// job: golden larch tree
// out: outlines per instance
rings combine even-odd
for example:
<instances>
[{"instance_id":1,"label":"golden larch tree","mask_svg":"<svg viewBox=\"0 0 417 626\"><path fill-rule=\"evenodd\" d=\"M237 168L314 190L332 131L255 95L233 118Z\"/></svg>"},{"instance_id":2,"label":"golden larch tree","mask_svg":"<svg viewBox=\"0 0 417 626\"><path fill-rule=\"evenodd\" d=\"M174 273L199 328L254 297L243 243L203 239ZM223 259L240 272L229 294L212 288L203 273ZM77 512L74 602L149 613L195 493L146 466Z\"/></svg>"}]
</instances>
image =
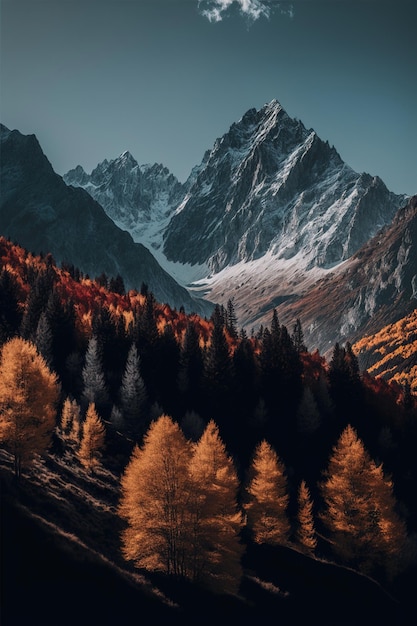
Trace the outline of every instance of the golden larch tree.
<instances>
[{"instance_id":1,"label":"golden larch tree","mask_svg":"<svg viewBox=\"0 0 417 626\"><path fill-rule=\"evenodd\" d=\"M49 369L43 357L39 355L35 345L20 338L13 338L3 345L0 361L0 440L14 456L15 473L19 478L22 468L30 464L34 457L43 453L47 450L51 443L52 434L56 425L56 408L60 393L60 387L56 374Z\"/></svg>"},{"instance_id":2,"label":"golden larch tree","mask_svg":"<svg viewBox=\"0 0 417 626\"><path fill-rule=\"evenodd\" d=\"M330 533L335 553L345 562L367 573L372 573L376 567L383 567L389 576L394 575L401 559L401 555L406 539L406 528L396 511L397 505L393 490L393 483L389 478L384 476L382 465L377 465L370 456L354 428L349 424L342 433L333 449L321 488L322 494L326 507L322 514L322 519Z\"/></svg>"},{"instance_id":3,"label":"golden larch tree","mask_svg":"<svg viewBox=\"0 0 417 626\"><path fill-rule=\"evenodd\" d=\"M75 399L67 397L64 401L61 413L60 432L63 438L70 441L79 442L81 435L81 411L79 406Z\"/></svg>"},{"instance_id":4,"label":"golden larch tree","mask_svg":"<svg viewBox=\"0 0 417 626\"><path fill-rule=\"evenodd\" d=\"M118 513L127 521L127 526L122 535L122 550L125 558L134 562L137 567L158 571L179 577L188 576L187 561L189 530L189 501L190 495L189 464L191 453L190 443L186 439L177 423L169 415L163 415L153 421L144 437L142 446L135 446L129 462L121 478L121 496Z\"/></svg>"},{"instance_id":5,"label":"golden larch tree","mask_svg":"<svg viewBox=\"0 0 417 626\"><path fill-rule=\"evenodd\" d=\"M317 545L317 539L314 520L313 506L313 502L311 498L310 492L304 480L302 480L298 490L298 500L297 523L296 538L300 545L307 551L314 552Z\"/></svg>"},{"instance_id":6,"label":"golden larch tree","mask_svg":"<svg viewBox=\"0 0 417 626\"><path fill-rule=\"evenodd\" d=\"M238 591L242 575L241 561L243 553L243 546L240 540L240 534L243 524L242 513L237 504L239 481L233 460L227 453L225 446L220 437L217 425L212 419L205 429L200 439L193 447L193 453L190 465L190 472L192 487L189 510L191 517L189 545L192 549L189 557L194 580L217 592L234 593Z\"/></svg>"},{"instance_id":7,"label":"golden larch tree","mask_svg":"<svg viewBox=\"0 0 417 626\"><path fill-rule=\"evenodd\" d=\"M274 545L285 544L289 539L291 530L287 512L289 498L284 464L279 458L275 451L267 441L263 440L256 447L249 473L249 479L245 490L246 496L244 505L247 515L247 524L253 534L253 538L256 543L264 543Z\"/></svg>"},{"instance_id":8,"label":"golden larch tree","mask_svg":"<svg viewBox=\"0 0 417 626\"><path fill-rule=\"evenodd\" d=\"M100 461L105 444L105 440L106 432L104 424L97 412L94 403L90 403L88 407L84 421L82 425L82 435L80 445L78 452L78 457L82 465L87 469L92 471L100 465Z\"/></svg>"}]
</instances>

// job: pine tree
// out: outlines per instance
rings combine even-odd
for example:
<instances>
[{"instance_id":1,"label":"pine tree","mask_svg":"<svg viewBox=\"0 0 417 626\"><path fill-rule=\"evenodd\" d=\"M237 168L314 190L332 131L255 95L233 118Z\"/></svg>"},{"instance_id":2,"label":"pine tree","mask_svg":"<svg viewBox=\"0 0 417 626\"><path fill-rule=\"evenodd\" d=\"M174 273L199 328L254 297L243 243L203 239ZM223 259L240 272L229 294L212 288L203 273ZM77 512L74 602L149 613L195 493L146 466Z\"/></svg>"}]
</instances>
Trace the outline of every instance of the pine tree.
<instances>
[{"instance_id":1,"label":"pine tree","mask_svg":"<svg viewBox=\"0 0 417 626\"><path fill-rule=\"evenodd\" d=\"M232 298L227 301L226 316L226 329L229 334L233 339L237 339L238 335L237 328L237 319L235 311L234 302L234 298Z\"/></svg>"},{"instance_id":2,"label":"pine tree","mask_svg":"<svg viewBox=\"0 0 417 626\"><path fill-rule=\"evenodd\" d=\"M52 269L45 271L40 271L34 276L27 299L25 310L22 320L21 329L21 334L24 339L32 341L34 340L37 327L41 313L46 309L49 297L52 291L55 278L55 274Z\"/></svg>"},{"instance_id":3,"label":"pine tree","mask_svg":"<svg viewBox=\"0 0 417 626\"><path fill-rule=\"evenodd\" d=\"M8 340L17 334L22 320L22 312L19 305L19 289L17 281L13 274L6 269L3 269L0 274L0 346Z\"/></svg>"},{"instance_id":4,"label":"pine tree","mask_svg":"<svg viewBox=\"0 0 417 626\"><path fill-rule=\"evenodd\" d=\"M372 572L379 566L384 567L387 573L391 575L400 561L401 554L406 538L406 528L396 511L396 504L392 481L384 476L382 465L377 465L372 459L352 426L348 425L342 433L333 449L321 488L322 496L326 506L321 517L331 536L335 553L343 561L367 573Z\"/></svg>"},{"instance_id":5,"label":"pine tree","mask_svg":"<svg viewBox=\"0 0 417 626\"><path fill-rule=\"evenodd\" d=\"M307 348L304 341L304 335L300 319L297 317L293 330L292 336L291 338L295 349L299 354L303 352L307 352Z\"/></svg>"},{"instance_id":6,"label":"pine tree","mask_svg":"<svg viewBox=\"0 0 417 626\"><path fill-rule=\"evenodd\" d=\"M316 431L319 427L321 422L320 415L315 399L310 387L304 387L302 396L297 413L297 426L298 432L304 435L310 435Z\"/></svg>"},{"instance_id":7,"label":"pine tree","mask_svg":"<svg viewBox=\"0 0 417 626\"><path fill-rule=\"evenodd\" d=\"M50 328L52 336L52 359L51 364L62 380L65 370L66 360L76 344L75 317L75 313L73 303L71 299L63 300L57 290L53 289L49 296L47 304L44 312Z\"/></svg>"},{"instance_id":8,"label":"pine tree","mask_svg":"<svg viewBox=\"0 0 417 626\"><path fill-rule=\"evenodd\" d=\"M313 501L312 503L310 492L304 480L302 480L299 487L298 494L298 501L297 524L296 537L300 545L306 550L310 552L314 551L317 545L317 539L314 520L313 509Z\"/></svg>"},{"instance_id":9,"label":"pine tree","mask_svg":"<svg viewBox=\"0 0 417 626\"><path fill-rule=\"evenodd\" d=\"M85 364L82 373L84 386L83 393L83 402L88 405L94 403L99 411L107 410L109 402L109 397L104 374L102 367L102 362L101 355L98 344L97 338L93 335L89 341L85 359Z\"/></svg>"},{"instance_id":10,"label":"pine tree","mask_svg":"<svg viewBox=\"0 0 417 626\"><path fill-rule=\"evenodd\" d=\"M136 346L133 342L130 347L122 380L120 395L121 408L125 419L131 432L137 436L142 436L146 429L145 412L147 401L147 394L144 382L141 373L140 357Z\"/></svg>"},{"instance_id":11,"label":"pine tree","mask_svg":"<svg viewBox=\"0 0 417 626\"><path fill-rule=\"evenodd\" d=\"M78 457L82 465L88 470L93 471L100 465L100 461L105 444L105 439L106 433L104 424L96 411L94 403L91 403L88 408L85 419L82 426L82 435L80 445L78 452Z\"/></svg>"},{"instance_id":12,"label":"pine tree","mask_svg":"<svg viewBox=\"0 0 417 626\"><path fill-rule=\"evenodd\" d=\"M208 424L199 442L195 445L190 465L190 473L192 482L191 517L191 534L190 539L193 579L216 591L237 593L242 575L241 561L243 549L239 536L242 526L242 514L237 505L239 482L232 458L227 453L225 446L220 437L218 428L212 419Z\"/></svg>"},{"instance_id":13,"label":"pine tree","mask_svg":"<svg viewBox=\"0 0 417 626\"><path fill-rule=\"evenodd\" d=\"M205 368L205 375L207 398L207 405L210 411L217 414L219 420L219 414L225 410L225 405L229 396L229 390L232 378L232 362L229 351L224 325L224 317L221 308L217 305L212 316L213 322L213 327L209 344L206 351Z\"/></svg>"},{"instance_id":14,"label":"pine tree","mask_svg":"<svg viewBox=\"0 0 417 626\"><path fill-rule=\"evenodd\" d=\"M200 345L200 338L197 330L194 324L190 321L188 321L185 332L180 355L180 365L178 386L185 399L185 404L187 408L196 408L199 402L201 390L201 383L204 367L203 354Z\"/></svg>"},{"instance_id":15,"label":"pine tree","mask_svg":"<svg viewBox=\"0 0 417 626\"><path fill-rule=\"evenodd\" d=\"M287 512L289 498L285 468L275 451L266 440L262 440L256 447L249 473L249 479L246 488L246 500L244 506L247 513L247 525L252 532L254 541L260 544L264 543L274 545L284 544L289 540L290 528Z\"/></svg>"},{"instance_id":16,"label":"pine tree","mask_svg":"<svg viewBox=\"0 0 417 626\"><path fill-rule=\"evenodd\" d=\"M28 465L36 455L44 453L51 444L52 434L56 424L56 408L59 398L60 388L56 375L50 371L44 359L38 354L35 345L20 338L13 338L4 345L1 353L0 364L0 439L14 456L15 474L20 477L22 467Z\"/></svg>"},{"instance_id":17,"label":"pine tree","mask_svg":"<svg viewBox=\"0 0 417 626\"><path fill-rule=\"evenodd\" d=\"M121 497L119 509L120 516L128 523L122 535L123 553L126 559L133 561L137 567L160 572L179 577L189 574L185 557L188 551L189 525L189 515L188 510L190 494L189 474L190 446L178 425L170 416L162 415L151 424L145 436L141 447L136 446L121 480Z\"/></svg>"},{"instance_id":18,"label":"pine tree","mask_svg":"<svg viewBox=\"0 0 417 626\"><path fill-rule=\"evenodd\" d=\"M159 336L154 349L154 362L157 375L155 388L156 398L169 414L178 414L179 409L178 404L178 378L180 366L180 347L175 335L172 323L167 323Z\"/></svg>"},{"instance_id":19,"label":"pine tree","mask_svg":"<svg viewBox=\"0 0 417 626\"><path fill-rule=\"evenodd\" d=\"M54 360L53 353L53 340L52 331L48 319L46 312L42 312L41 316L40 316L35 335L35 343L39 352L43 357L45 361L50 369L53 365Z\"/></svg>"}]
</instances>

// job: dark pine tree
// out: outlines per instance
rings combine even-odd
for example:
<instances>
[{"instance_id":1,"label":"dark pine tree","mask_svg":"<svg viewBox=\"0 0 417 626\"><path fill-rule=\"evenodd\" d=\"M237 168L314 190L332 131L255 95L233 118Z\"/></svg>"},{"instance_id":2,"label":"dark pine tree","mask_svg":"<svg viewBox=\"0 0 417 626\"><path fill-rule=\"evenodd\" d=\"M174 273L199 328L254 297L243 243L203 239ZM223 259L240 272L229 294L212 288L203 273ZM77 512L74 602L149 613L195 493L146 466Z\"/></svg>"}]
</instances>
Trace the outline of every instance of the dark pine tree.
<instances>
[{"instance_id":1,"label":"dark pine tree","mask_svg":"<svg viewBox=\"0 0 417 626\"><path fill-rule=\"evenodd\" d=\"M168 323L165 326L163 332L159 335L155 345L154 356L154 366L157 372L156 383L156 400L163 408L164 412L174 417L179 416L180 410L178 387L178 378L180 367L180 347L174 333L172 325Z\"/></svg>"},{"instance_id":2,"label":"dark pine tree","mask_svg":"<svg viewBox=\"0 0 417 626\"><path fill-rule=\"evenodd\" d=\"M37 327L41 313L45 310L51 293L53 288L55 277L55 273L49 269L48 270L34 271L31 277L30 288L26 304L25 312L22 319L20 333L23 338L34 342Z\"/></svg>"},{"instance_id":3,"label":"dark pine tree","mask_svg":"<svg viewBox=\"0 0 417 626\"><path fill-rule=\"evenodd\" d=\"M110 400L105 375L103 370L102 359L99 343L94 335L90 338L85 358L85 362L82 374L83 380L82 407L85 411L89 404L94 403L98 412L101 417L107 417L110 410Z\"/></svg>"},{"instance_id":4,"label":"dark pine tree","mask_svg":"<svg viewBox=\"0 0 417 626\"><path fill-rule=\"evenodd\" d=\"M53 369L54 365L53 344L53 337L51 327L46 312L43 312L40 317L35 336L35 344L39 352L45 360L49 368Z\"/></svg>"},{"instance_id":5,"label":"dark pine tree","mask_svg":"<svg viewBox=\"0 0 417 626\"><path fill-rule=\"evenodd\" d=\"M235 311L234 303L233 298L228 300L226 310L226 329L228 333L233 339L237 339L238 335L237 326L237 319Z\"/></svg>"},{"instance_id":6,"label":"dark pine tree","mask_svg":"<svg viewBox=\"0 0 417 626\"><path fill-rule=\"evenodd\" d=\"M234 456L239 458L240 466L246 466L249 461L253 448L254 434L253 430L254 422L253 417L256 411L259 400L259 374L254 349L254 342L241 333L237 346L233 354L233 377L231 389L233 400L230 416L230 425L234 432L234 437L228 437L233 442L230 451Z\"/></svg>"},{"instance_id":7,"label":"dark pine tree","mask_svg":"<svg viewBox=\"0 0 417 626\"><path fill-rule=\"evenodd\" d=\"M66 369L66 362L68 357L77 345L76 317L73 303L70 299L64 301L54 288L49 297L45 312L52 334L52 366L59 376L61 380L65 383Z\"/></svg>"},{"instance_id":8,"label":"dark pine tree","mask_svg":"<svg viewBox=\"0 0 417 626\"><path fill-rule=\"evenodd\" d=\"M113 400L116 400L117 394L120 386L121 378L129 347L129 343L126 336L123 320L120 316L116 317L113 313L110 312L107 306L102 306L93 318L92 331L98 342L102 357L103 368L106 373L110 394Z\"/></svg>"},{"instance_id":9,"label":"dark pine tree","mask_svg":"<svg viewBox=\"0 0 417 626\"><path fill-rule=\"evenodd\" d=\"M232 361L225 331L225 324L224 311L220 306L216 305L212 315L213 328L211 334L210 341L205 353L205 381L207 416L215 420L223 434L227 430L225 426L230 407L230 389L232 381Z\"/></svg>"},{"instance_id":10,"label":"dark pine tree","mask_svg":"<svg viewBox=\"0 0 417 626\"><path fill-rule=\"evenodd\" d=\"M157 380L158 374L155 356L155 350L159 335L157 324L156 300L152 292L148 290L147 285L142 285L145 292L145 301L143 305L135 308L134 315L134 321L131 330L131 337L136 343L141 359L141 368L142 374L148 393L151 404L156 401L157 387Z\"/></svg>"},{"instance_id":11,"label":"dark pine tree","mask_svg":"<svg viewBox=\"0 0 417 626\"><path fill-rule=\"evenodd\" d=\"M180 358L180 366L178 380L178 384L179 390L182 396L182 402L183 412L193 410L198 410L201 403L202 379L204 368L203 352L200 343L200 337L195 325L192 321L188 320L181 349Z\"/></svg>"},{"instance_id":12,"label":"dark pine tree","mask_svg":"<svg viewBox=\"0 0 417 626\"><path fill-rule=\"evenodd\" d=\"M7 341L18 334L22 319L22 313L19 304L19 289L17 281L13 274L6 269L3 269L0 274L0 346Z\"/></svg>"},{"instance_id":13,"label":"dark pine tree","mask_svg":"<svg viewBox=\"0 0 417 626\"><path fill-rule=\"evenodd\" d=\"M147 417L148 413L148 401L146 389L141 373L140 357L137 350L136 344L132 343L128 354L120 391L120 403L127 430L136 438L142 437L149 425Z\"/></svg>"},{"instance_id":14,"label":"dark pine tree","mask_svg":"<svg viewBox=\"0 0 417 626\"><path fill-rule=\"evenodd\" d=\"M119 273L115 278L111 278L109 284L109 290L120 295L125 295L126 292L124 282L122 277Z\"/></svg>"},{"instance_id":15,"label":"dark pine tree","mask_svg":"<svg viewBox=\"0 0 417 626\"><path fill-rule=\"evenodd\" d=\"M300 354L303 352L307 352L307 348L305 344L304 337L304 333L302 327L301 322L299 318L297 318L293 330L292 336L292 340L295 350Z\"/></svg>"},{"instance_id":16,"label":"dark pine tree","mask_svg":"<svg viewBox=\"0 0 417 626\"><path fill-rule=\"evenodd\" d=\"M333 404L332 419L332 427L330 430L334 436L339 436L342 430L349 424L355 427L359 426L361 435L367 441L367 425L363 419L363 409L364 402L362 384L360 379L358 362L349 343L344 347L337 342L334 347L331 360L329 366L329 382L330 396Z\"/></svg>"}]
</instances>

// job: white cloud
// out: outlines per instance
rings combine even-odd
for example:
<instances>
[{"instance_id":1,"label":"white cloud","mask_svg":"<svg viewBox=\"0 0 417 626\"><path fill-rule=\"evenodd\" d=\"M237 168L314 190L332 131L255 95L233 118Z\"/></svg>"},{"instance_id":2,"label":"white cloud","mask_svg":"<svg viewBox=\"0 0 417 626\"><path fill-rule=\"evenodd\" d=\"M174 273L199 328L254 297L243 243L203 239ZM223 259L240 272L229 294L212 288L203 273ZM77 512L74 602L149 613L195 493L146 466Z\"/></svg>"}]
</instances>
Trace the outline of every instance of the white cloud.
<instances>
[{"instance_id":1,"label":"white cloud","mask_svg":"<svg viewBox=\"0 0 417 626\"><path fill-rule=\"evenodd\" d=\"M228 11L233 6L237 7L242 15L254 21L262 17L269 18L274 10L278 10L282 13L287 15L293 18L294 12L292 4L288 2L281 2L277 0L198 0L198 6L202 15L206 17L211 22L219 22L226 16Z\"/></svg>"}]
</instances>

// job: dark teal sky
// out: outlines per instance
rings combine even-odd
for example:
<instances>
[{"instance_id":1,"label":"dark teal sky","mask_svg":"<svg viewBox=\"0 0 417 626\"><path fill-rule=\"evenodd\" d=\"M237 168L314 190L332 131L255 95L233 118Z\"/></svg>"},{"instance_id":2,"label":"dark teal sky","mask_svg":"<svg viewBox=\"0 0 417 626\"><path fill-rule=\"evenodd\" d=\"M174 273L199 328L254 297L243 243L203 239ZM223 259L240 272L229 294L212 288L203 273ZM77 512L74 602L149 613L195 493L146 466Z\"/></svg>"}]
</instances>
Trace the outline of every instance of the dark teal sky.
<instances>
[{"instance_id":1,"label":"dark teal sky","mask_svg":"<svg viewBox=\"0 0 417 626\"><path fill-rule=\"evenodd\" d=\"M205 150L251 107L259 107L276 97L290 116L298 118L335 146L345 161L357 171L380 176L393 192L417 194L417 67L415 43L417 8L416 0L307 0L281 3L281 11L274 0L239 0L240 4L255 9L270 9L270 17L261 16L254 21L240 11L236 0L217 23L202 15L202 9L211 10L230 0L130 0L1 0L1 121L8 127L36 134L55 171L62 174L79 163L89 172L100 160L115 158L126 149L141 163L161 162L183 181L202 158Z\"/></svg>"}]
</instances>

